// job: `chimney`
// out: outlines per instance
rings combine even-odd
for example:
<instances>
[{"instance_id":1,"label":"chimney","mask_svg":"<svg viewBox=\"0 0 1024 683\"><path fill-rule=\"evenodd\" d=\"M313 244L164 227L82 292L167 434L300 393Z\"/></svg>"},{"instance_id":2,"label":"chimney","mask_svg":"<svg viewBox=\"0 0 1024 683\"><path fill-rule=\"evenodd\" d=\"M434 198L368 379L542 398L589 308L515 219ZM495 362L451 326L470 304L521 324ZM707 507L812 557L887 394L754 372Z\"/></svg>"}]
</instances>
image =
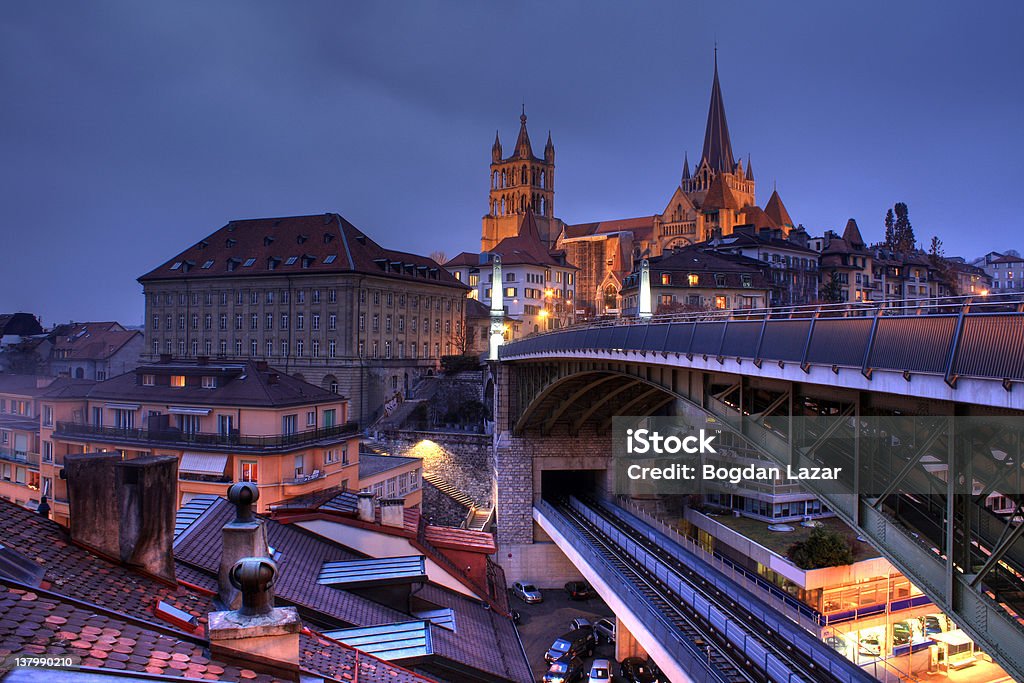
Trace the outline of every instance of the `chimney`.
<instances>
[{"instance_id":1,"label":"chimney","mask_svg":"<svg viewBox=\"0 0 1024 683\"><path fill-rule=\"evenodd\" d=\"M369 492L359 492L357 495L357 518L362 521L372 523L375 521L373 493Z\"/></svg>"},{"instance_id":2,"label":"chimney","mask_svg":"<svg viewBox=\"0 0 1024 683\"><path fill-rule=\"evenodd\" d=\"M404 503L404 498L381 498L379 502L381 510L381 525L398 528L404 528L405 524L404 512L405 508Z\"/></svg>"},{"instance_id":3,"label":"chimney","mask_svg":"<svg viewBox=\"0 0 1024 683\"><path fill-rule=\"evenodd\" d=\"M55 377L36 377L36 388L45 388L51 385L56 379Z\"/></svg>"},{"instance_id":4,"label":"chimney","mask_svg":"<svg viewBox=\"0 0 1024 683\"><path fill-rule=\"evenodd\" d=\"M297 680L299 673L299 641L302 624L295 607L274 607L273 585L278 573L277 565L268 557L244 557L229 567L228 577L232 585L242 596L239 610L213 612L209 614L208 627L211 654L229 660L255 663L265 670L269 667L281 678Z\"/></svg>"},{"instance_id":5,"label":"chimney","mask_svg":"<svg viewBox=\"0 0 1024 683\"><path fill-rule=\"evenodd\" d=\"M70 514L71 537L74 541L112 559L120 561L155 576L174 582L175 578L172 548L176 502L177 458L173 456L144 456L124 461L118 453L78 453L65 456L64 476L67 480Z\"/></svg>"},{"instance_id":6,"label":"chimney","mask_svg":"<svg viewBox=\"0 0 1024 683\"><path fill-rule=\"evenodd\" d=\"M260 496L256 484L249 482L238 482L229 487L227 494L228 501L235 505L235 518L222 528L222 553L218 578L218 596L224 605L230 609L237 609L243 598L229 577L233 566L241 560L248 557L265 557L268 553L268 546L264 524L253 513L252 508Z\"/></svg>"}]
</instances>

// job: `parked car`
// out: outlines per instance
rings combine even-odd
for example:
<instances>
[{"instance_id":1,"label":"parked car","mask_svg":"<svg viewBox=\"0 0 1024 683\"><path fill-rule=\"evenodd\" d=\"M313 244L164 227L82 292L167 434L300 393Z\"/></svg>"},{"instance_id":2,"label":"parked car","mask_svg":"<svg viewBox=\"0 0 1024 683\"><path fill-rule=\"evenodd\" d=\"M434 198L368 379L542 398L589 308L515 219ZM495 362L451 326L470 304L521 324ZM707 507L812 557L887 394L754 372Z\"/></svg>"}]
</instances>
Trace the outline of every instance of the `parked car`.
<instances>
[{"instance_id":1,"label":"parked car","mask_svg":"<svg viewBox=\"0 0 1024 683\"><path fill-rule=\"evenodd\" d=\"M944 632L942 622L938 616L934 615L929 615L924 617L924 631L925 635L930 635Z\"/></svg>"},{"instance_id":2,"label":"parked car","mask_svg":"<svg viewBox=\"0 0 1024 683\"><path fill-rule=\"evenodd\" d=\"M602 638L605 642L614 643L616 638L616 621L614 617L612 618L602 618L594 622L593 629L597 641L601 642Z\"/></svg>"},{"instance_id":3,"label":"parked car","mask_svg":"<svg viewBox=\"0 0 1024 683\"><path fill-rule=\"evenodd\" d=\"M650 665L649 662L637 657L629 657L620 663L619 675L624 683L657 683L657 676Z\"/></svg>"},{"instance_id":4,"label":"parked car","mask_svg":"<svg viewBox=\"0 0 1024 683\"><path fill-rule=\"evenodd\" d=\"M593 624L588 618L582 617L577 617L571 621L569 626L570 630L582 629L586 629L593 630Z\"/></svg>"},{"instance_id":5,"label":"parked car","mask_svg":"<svg viewBox=\"0 0 1024 683\"><path fill-rule=\"evenodd\" d=\"M526 603L531 604L543 602L543 597L539 589L531 583L514 582L513 587L513 593Z\"/></svg>"},{"instance_id":6,"label":"parked car","mask_svg":"<svg viewBox=\"0 0 1024 683\"><path fill-rule=\"evenodd\" d=\"M848 646L846 640L838 636L829 636L824 639L824 643L843 656L847 656Z\"/></svg>"},{"instance_id":7,"label":"parked car","mask_svg":"<svg viewBox=\"0 0 1024 683\"><path fill-rule=\"evenodd\" d=\"M860 638L858 651L862 655L878 657L881 652L881 644L879 638L872 636Z\"/></svg>"},{"instance_id":8,"label":"parked car","mask_svg":"<svg viewBox=\"0 0 1024 683\"><path fill-rule=\"evenodd\" d=\"M556 639L545 655L545 661L549 663L565 657L569 658L576 657L582 658L592 656L596 643L593 631L588 629L576 629L568 632Z\"/></svg>"},{"instance_id":9,"label":"parked car","mask_svg":"<svg viewBox=\"0 0 1024 683\"><path fill-rule=\"evenodd\" d=\"M607 659L596 659L591 666L588 683L610 683L612 679L611 668L611 662Z\"/></svg>"},{"instance_id":10,"label":"parked car","mask_svg":"<svg viewBox=\"0 0 1024 683\"><path fill-rule=\"evenodd\" d=\"M596 593L590 585L584 581L571 581L565 584L564 589L568 596L572 600L587 600L596 597Z\"/></svg>"},{"instance_id":11,"label":"parked car","mask_svg":"<svg viewBox=\"0 0 1024 683\"><path fill-rule=\"evenodd\" d=\"M572 683L582 680L585 670L583 661L577 657L563 657L553 661L542 679L542 683Z\"/></svg>"},{"instance_id":12,"label":"parked car","mask_svg":"<svg viewBox=\"0 0 1024 683\"><path fill-rule=\"evenodd\" d=\"M905 622L897 622L893 624L893 641L894 645L903 645L911 642L913 635L913 631L910 625Z\"/></svg>"}]
</instances>

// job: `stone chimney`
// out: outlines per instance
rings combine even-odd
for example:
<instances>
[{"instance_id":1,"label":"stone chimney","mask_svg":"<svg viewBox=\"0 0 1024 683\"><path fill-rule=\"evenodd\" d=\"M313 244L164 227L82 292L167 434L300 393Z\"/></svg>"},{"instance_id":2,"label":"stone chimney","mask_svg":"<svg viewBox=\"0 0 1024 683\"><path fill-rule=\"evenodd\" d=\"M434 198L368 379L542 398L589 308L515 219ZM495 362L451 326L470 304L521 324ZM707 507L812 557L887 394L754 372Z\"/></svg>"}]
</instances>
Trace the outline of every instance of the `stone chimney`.
<instances>
[{"instance_id":1,"label":"stone chimney","mask_svg":"<svg viewBox=\"0 0 1024 683\"><path fill-rule=\"evenodd\" d=\"M381 525L398 528L404 528L405 524L404 509L405 511L404 498L380 498L379 503L381 510Z\"/></svg>"},{"instance_id":2,"label":"stone chimney","mask_svg":"<svg viewBox=\"0 0 1024 683\"><path fill-rule=\"evenodd\" d=\"M242 604L242 596L230 578L231 569L243 558L254 557L267 557L268 547L264 523L253 515L253 506L259 498L259 492L256 484L249 482L238 482L229 487L227 494L228 501L235 505L235 518L222 528L222 554L218 579L218 597L228 609L236 609Z\"/></svg>"},{"instance_id":3,"label":"stone chimney","mask_svg":"<svg viewBox=\"0 0 1024 683\"><path fill-rule=\"evenodd\" d=\"M276 563L268 557L245 557L233 564L228 571L228 579L241 596L241 603L238 610L214 612L209 614L208 629L211 654L231 661L254 662L264 670L270 667L282 678L298 679L299 669L299 641L302 624L295 607L274 607L273 587L278 571Z\"/></svg>"},{"instance_id":4,"label":"stone chimney","mask_svg":"<svg viewBox=\"0 0 1024 683\"><path fill-rule=\"evenodd\" d=\"M362 521L371 523L375 522L374 505L374 495L370 492L359 492L357 495L357 518Z\"/></svg>"},{"instance_id":5,"label":"stone chimney","mask_svg":"<svg viewBox=\"0 0 1024 683\"><path fill-rule=\"evenodd\" d=\"M172 548L176 502L177 458L172 456L146 456L125 460L118 453L82 453L65 455L64 475L68 483L71 535L74 541L112 559L123 562L150 574L174 582L175 578Z\"/></svg>"}]
</instances>

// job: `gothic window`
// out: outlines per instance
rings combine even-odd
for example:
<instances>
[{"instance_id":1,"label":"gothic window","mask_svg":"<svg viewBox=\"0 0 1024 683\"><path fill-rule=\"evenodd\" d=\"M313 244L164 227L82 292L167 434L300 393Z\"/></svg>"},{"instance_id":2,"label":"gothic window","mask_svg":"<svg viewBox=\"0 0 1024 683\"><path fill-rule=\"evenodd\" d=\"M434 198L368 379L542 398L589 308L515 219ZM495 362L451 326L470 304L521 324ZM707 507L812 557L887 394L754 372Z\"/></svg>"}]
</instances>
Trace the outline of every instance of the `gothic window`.
<instances>
[{"instance_id":1,"label":"gothic window","mask_svg":"<svg viewBox=\"0 0 1024 683\"><path fill-rule=\"evenodd\" d=\"M521 179L521 184L526 184L527 182L527 170L526 166L522 166Z\"/></svg>"},{"instance_id":2,"label":"gothic window","mask_svg":"<svg viewBox=\"0 0 1024 683\"><path fill-rule=\"evenodd\" d=\"M525 212L526 208L526 200L525 196L520 196L520 212Z\"/></svg>"}]
</instances>

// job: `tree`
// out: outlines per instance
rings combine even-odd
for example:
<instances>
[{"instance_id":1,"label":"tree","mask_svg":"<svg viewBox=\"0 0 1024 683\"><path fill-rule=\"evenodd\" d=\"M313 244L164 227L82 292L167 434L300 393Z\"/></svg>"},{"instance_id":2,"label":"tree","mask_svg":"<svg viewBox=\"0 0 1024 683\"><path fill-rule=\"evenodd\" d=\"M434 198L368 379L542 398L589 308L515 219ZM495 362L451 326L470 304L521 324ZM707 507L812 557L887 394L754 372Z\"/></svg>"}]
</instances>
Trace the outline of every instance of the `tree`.
<instances>
[{"instance_id":1,"label":"tree","mask_svg":"<svg viewBox=\"0 0 1024 683\"><path fill-rule=\"evenodd\" d=\"M916 240L911 223L909 219L909 210L907 204L898 201L894 206L895 218L893 225L893 243L892 247L894 251L904 254L912 252L916 246Z\"/></svg>"},{"instance_id":2,"label":"tree","mask_svg":"<svg viewBox=\"0 0 1024 683\"><path fill-rule=\"evenodd\" d=\"M835 272L829 274L829 281L822 284L819 292L821 300L826 303L840 303L842 290L841 284L836 278Z\"/></svg>"},{"instance_id":3,"label":"tree","mask_svg":"<svg viewBox=\"0 0 1024 683\"><path fill-rule=\"evenodd\" d=\"M430 253L430 258L440 265L443 265L448 260L444 251L439 250Z\"/></svg>"},{"instance_id":4,"label":"tree","mask_svg":"<svg viewBox=\"0 0 1024 683\"><path fill-rule=\"evenodd\" d=\"M895 249L895 219L893 209L889 208L887 211L885 218L885 244L887 248L891 250Z\"/></svg>"},{"instance_id":5,"label":"tree","mask_svg":"<svg viewBox=\"0 0 1024 683\"><path fill-rule=\"evenodd\" d=\"M845 537L834 531L818 527L813 530L805 541L793 544L789 549L788 556L799 568L806 570L828 567L848 565L853 563L853 554L850 544Z\"/></svg>"},{"instance_id":6,"label":"tree","mask_svg":"<svg viewBox=\"0 0 1024 683\"><path fill-rule=\"evenodd\" d=\"M952 264L945 258L943 244L942 240L936 236L932 236L929 251L929 258L931 265L936 271L940 280L945 283L951 296L958 296L958 283L955 270Z\"/></svg>"}]
</instances>

